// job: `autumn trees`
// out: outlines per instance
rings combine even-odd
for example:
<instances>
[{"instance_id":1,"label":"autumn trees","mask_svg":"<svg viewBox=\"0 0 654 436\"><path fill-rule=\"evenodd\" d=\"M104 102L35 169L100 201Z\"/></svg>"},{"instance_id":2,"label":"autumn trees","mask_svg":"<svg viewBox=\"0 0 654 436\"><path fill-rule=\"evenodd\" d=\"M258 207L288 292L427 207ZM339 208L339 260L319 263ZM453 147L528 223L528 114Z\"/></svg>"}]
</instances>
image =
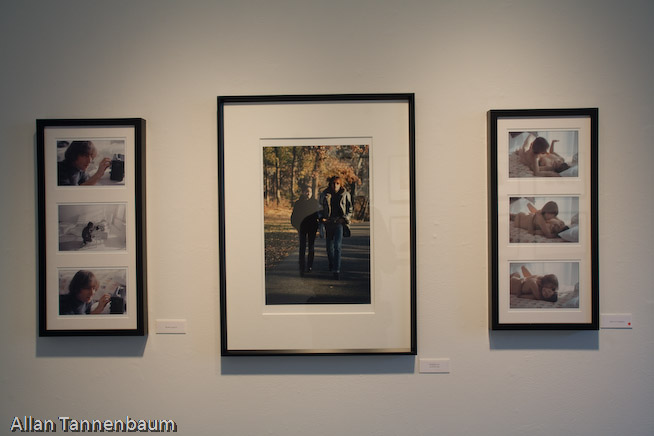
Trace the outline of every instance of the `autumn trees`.
<instances>
[{"instance_id":1,"label":"autumn trees","mask_svg":"<svg viewBox=\"0 0 654 436\"><path fill-rule=\"evenodd\" d=\"M355 204L354 218L360 220L368 220L369 214L369 145L338 145L334 146L292 146L270 147L263 147L263 181L264 199L266 206L283 207L289 207L298 199L303 185L312 187L314 197L318 197L321 191L327 187L328 178L336 175L340 176L351 195Z\"/></svg>"}]
</instances>

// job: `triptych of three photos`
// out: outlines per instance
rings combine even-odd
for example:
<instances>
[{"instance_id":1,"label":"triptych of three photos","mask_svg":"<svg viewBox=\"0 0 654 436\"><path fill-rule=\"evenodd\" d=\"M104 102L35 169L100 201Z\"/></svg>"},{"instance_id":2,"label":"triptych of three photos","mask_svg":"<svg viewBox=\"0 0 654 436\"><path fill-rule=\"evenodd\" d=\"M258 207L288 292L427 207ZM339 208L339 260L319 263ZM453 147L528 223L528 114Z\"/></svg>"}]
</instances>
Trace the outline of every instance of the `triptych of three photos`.
<instances>
[{"instance_id":1,"label":"triptych of three photos","mask_svg":"<svg viewBox=\"0 0 654 436\"><path fill-rule=\"evenodd\" d=\"M557 110L494 110L489 113L489 138L491 161L490 205L491 245L491 323L493 329L596 329L598 323L597 248L597 109L561 109Z\"/></svg>"}]
</instances>

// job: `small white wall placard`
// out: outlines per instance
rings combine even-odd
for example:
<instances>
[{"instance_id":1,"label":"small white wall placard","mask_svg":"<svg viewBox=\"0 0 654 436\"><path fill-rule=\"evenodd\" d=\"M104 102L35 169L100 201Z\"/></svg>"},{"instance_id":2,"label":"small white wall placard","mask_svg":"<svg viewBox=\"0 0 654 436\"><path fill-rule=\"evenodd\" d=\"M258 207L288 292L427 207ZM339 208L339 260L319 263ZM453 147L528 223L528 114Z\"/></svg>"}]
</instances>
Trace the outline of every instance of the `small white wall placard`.
<instances>
[{"instance_id":1,"label":"small white wall placard","mask_svg":"<svg viewBox=\"0 0 654 436\"><path fill-rule=\"evenodd\" d=\"M419 373L450 373L450 358L430 359L422 358L424 359L419 359Z\"/></svg>"},{"instance_id":2,"label":"small white wall placard","mask_svg":"<svg viewBox=\"0 0 654 436\"><path fill-rule=\"evenodd\" d=\"M605 328L620 329L632 329L632 314L600 314L600 328L607 329Z\"/></svg>"},{"instance_id":3,"label":"small white wall placard","mask_svg":"<svg viewBox=\"0 0 654 436\"><path fill-rule=\"evenodd\" d=\"M187 323L186 319L157 319L156 322L156 334L186 334L187 328Z\"/></svg>"}]
</instances>

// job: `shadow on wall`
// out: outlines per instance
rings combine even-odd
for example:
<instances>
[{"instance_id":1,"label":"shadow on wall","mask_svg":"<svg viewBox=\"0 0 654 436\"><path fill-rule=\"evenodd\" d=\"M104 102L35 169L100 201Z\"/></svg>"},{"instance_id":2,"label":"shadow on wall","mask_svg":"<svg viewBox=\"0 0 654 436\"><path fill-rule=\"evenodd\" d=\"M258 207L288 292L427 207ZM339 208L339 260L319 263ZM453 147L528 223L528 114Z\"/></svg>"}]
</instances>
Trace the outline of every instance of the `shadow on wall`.
<instances>
[{"instance_id":1,"label":"shadow on wall","mask_svg":"<svg viewBox=\"0 0 654 436\"><path fill-rule=\"evenodd\" d=\"M572 331L568 330L564 331L495 331L489 330L490 350L599 350L599 331Z\"/></svg>"},{"instance_id":2,"label":"shadow on wall","mask_svg":"<svg viewBox=\"0 0 654 436\"><path fill-rule=\"evenodd\" d=\"M413 374L415 370L415 364L416 356L411 355L381 356L370 356L361 355L357 356L221 356L221 374L226 375L263 375L267 374L286 375L329 375L352 374Z\"/></svg>"},{"instance_id":3,"label":"shadow on wall","mask_svg":"<svg viewBox=\"0 0 654 436\"><path fill-rule=\"evenodd\" d=\"M97 336L93 337L67 336L69 337L38 337L36 343L36 357L142 357L144 352L147 341L147 336L139 337L120 336L112 337L101 337Z\"/></svg>"}]
</instances>

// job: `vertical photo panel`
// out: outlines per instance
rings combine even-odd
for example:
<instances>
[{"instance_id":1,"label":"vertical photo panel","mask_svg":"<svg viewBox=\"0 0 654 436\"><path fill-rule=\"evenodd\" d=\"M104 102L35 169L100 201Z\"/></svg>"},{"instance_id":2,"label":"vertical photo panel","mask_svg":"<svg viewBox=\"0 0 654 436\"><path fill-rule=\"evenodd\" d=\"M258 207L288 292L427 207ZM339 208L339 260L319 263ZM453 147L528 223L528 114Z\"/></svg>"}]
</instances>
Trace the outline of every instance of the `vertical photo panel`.
<instances>
[{"instance_id":1,"label":"vertical photo panel","mask_svg":"<svg viewBox=\"0 0 654 436\"><path fill-rule=\"evenodd\" d=\"M263 190L264 212L266 305L290 304L369 304L371 300L370 271L370 238L369 145L323 145L263 147Z\"/></svg>"},{"instance_id":2,"label":"vertical photo panel","mask_svg":"<svg viewBox=\"0 0 654 436\"><path fill-rule=\"evenodd\" d=\"M109 119L41 119L36 121L38 196L39 290L39 336L144 336L147 332L147 296L145 181L145 120L137 118L113 118Z\"/></svg>"}]
</instances>

